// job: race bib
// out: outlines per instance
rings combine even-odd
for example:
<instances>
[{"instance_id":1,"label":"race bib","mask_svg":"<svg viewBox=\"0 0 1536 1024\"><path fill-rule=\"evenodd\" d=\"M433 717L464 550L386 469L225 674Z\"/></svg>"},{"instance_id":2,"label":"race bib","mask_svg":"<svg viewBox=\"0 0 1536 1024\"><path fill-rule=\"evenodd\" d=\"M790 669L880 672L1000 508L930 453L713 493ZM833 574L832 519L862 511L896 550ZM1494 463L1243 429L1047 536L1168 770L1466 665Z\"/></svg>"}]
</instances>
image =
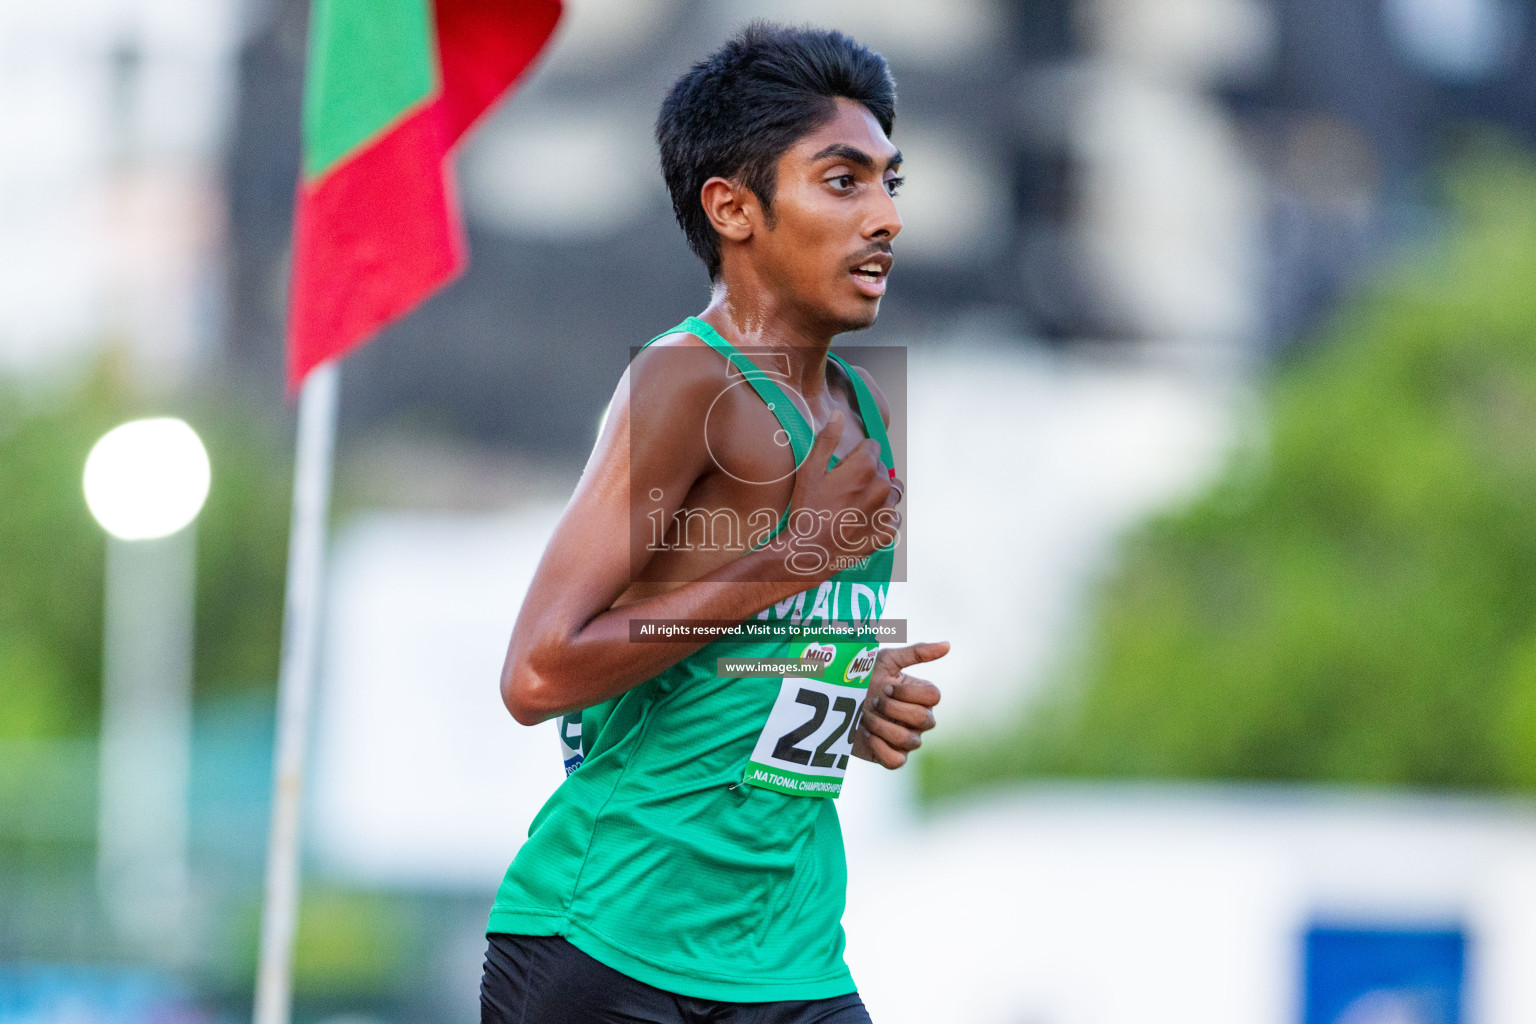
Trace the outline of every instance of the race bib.
<instances>
[{"instance_id":1,"label":"race bib","mask_svg":"<svg viewBox=\"0 0 1536 1024\"><path fill-rule=\"evenodd\" d=\"M797 655L803 659L819 658L827 662L822 679L786 677L745 769L744 783L797 796L838 797L852 752L853 743L878 645L810 643Z\"/></svg>"}]
</instances>

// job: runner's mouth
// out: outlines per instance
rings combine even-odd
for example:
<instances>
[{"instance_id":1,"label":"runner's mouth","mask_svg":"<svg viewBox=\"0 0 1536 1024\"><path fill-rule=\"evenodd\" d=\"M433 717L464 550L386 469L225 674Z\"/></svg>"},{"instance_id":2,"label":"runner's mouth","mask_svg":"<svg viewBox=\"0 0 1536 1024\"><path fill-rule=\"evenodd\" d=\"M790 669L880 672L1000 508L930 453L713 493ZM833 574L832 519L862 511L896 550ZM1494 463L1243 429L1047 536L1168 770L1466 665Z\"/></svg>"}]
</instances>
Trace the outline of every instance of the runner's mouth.
<instances>
[{"instance_id":1,"label":"runner's mouth","mask_svg":"<svg viewBox=\"0 0 1536 1024\"><path fill-rule=\"evenodd\" d=\"M887 253L880 253L865 259L851 269L850 274L858 281L865 284L878 287L882 292L885 280L890 271L893 260L891 255Z\"/></svg>"}]
</instances>

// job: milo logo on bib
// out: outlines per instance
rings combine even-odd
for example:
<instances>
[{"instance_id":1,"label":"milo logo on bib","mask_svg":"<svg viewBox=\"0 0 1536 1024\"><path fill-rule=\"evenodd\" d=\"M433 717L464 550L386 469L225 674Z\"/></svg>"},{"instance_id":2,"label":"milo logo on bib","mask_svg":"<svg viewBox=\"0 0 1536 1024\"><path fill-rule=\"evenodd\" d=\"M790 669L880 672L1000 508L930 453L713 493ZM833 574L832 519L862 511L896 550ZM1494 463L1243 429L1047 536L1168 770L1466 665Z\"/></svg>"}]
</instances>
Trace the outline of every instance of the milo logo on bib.
<instances>
[{"instance_id":1,"label":"milo logo on bib","mask_svg":"<svg viewBox=\"0 0 1536 1024\"><path fill-rule=\"evenodd\" d=\"M864 647L855 654L849 662L843 677L845 682L854 682L863 680L865 686L874 666L879 649L875 647Z\"/></svg>"},{"instance_id":2,"label":"milo logo on bib","mask_svg":"<svg viewBox=\"0 0 1536 1024\"><path fill-rule=\"evenodd\" d=\"M837 647L831 643L825 644L813 643L806 646L799 656L802 661L820 661L824 670L834 662L838 653Z\"/></svg>"},{"instance_id":3,"label":"milo logo on bib","mask_svg":"<svg viewBox=\"0 0 1536 1024\"><path fill-rule=\"evenodd\" d=\"M833 641L820 641L806 644L796 656L803 661L819 662L823 669L820 679L852 685L868 685L860 681L868 679L879 646Z\"/></svg>"}]
</instances>

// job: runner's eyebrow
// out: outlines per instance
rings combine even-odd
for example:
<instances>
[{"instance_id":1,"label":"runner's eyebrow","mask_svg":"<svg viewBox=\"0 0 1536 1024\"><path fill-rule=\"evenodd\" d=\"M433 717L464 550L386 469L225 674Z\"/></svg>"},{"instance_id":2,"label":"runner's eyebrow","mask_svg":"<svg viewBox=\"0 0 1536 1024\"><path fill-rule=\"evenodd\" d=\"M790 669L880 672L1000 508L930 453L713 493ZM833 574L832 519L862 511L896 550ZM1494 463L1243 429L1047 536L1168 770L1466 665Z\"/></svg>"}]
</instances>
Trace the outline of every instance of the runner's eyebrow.
<instances>
[{"instance_id":1,"label":"runner's eyebrow","mask_svg":"<svg viewBox=\"0 0 1536 1024\"><path fill-rule=\"evenodd\" d=\"M812 162L816 162L828 157L836 156L869 170L875 170L875 160L860 149L845 143L833 143L812 156ZM900 166L902 162L902 154L898 149L886 163L885 169L889 170Z\"/></svg>"}]
</instances>

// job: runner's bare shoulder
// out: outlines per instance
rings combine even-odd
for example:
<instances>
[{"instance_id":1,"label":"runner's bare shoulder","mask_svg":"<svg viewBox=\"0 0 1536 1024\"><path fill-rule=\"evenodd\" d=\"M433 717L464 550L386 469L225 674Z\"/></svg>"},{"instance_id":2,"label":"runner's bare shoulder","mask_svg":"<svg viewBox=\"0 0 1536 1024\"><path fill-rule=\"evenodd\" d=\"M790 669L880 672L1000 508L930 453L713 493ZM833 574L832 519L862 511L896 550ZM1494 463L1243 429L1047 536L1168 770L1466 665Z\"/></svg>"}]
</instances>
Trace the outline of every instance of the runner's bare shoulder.
<instances>
[{"instance_id":1,"label":"runner's bare shoulder","mask_svg":"<svg viewBox=\"0 0 1536 1024\"><path fill-rule=\"evenodd\" d=\"M666 466L663 475L670 477L685 466L702 472L709 463L704 440L704 425L727 377L724 359L695 335L677 331L654 341L636 353L620 385L634 470L641 476L649 476L651 471Z\"/></svg>"},{"instance_id":2,"label":"runner's bare shoulder","mask_svg":"<svg viewBox=\"0 0 1536 1024\"><path fill-rule=\"evenodd\" d=\"M879 409L882 420L886 427L890 427L891 417L891 408L889 402L873 376L868 370L861 366L853 365L852 367L859 375L870 391Z\"/></svg>"}]
</instances>

